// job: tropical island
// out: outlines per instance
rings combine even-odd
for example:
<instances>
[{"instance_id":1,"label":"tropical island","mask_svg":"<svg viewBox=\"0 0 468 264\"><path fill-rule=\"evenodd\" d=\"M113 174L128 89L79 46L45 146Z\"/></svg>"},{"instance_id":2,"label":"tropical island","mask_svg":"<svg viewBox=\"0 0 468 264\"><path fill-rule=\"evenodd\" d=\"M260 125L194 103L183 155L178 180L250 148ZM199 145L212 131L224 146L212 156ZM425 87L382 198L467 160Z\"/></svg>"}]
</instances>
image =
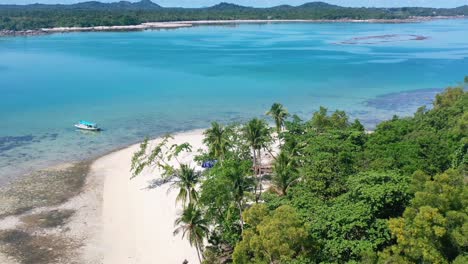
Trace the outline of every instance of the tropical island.
<instances>
[{"instance_id":1,"label":"tropical island","mask_svg":"<svg viewBox=\"0 0 468 264\"><path fill-rule=\"evenodd\" d=\"M35 175L32 185L21 184L21 191L10 189L6 201L17 201L3 208L0 226L11 228L0 230L0 249L10 257L0 259L7 263L123 263L133 259L138 263L203 263L207 264L230 263L274 263L291 264L326 263L467 263L467 210L468 128L467 76L464 85L447 89L435 97L431 109L422 106L412 117L395 117L380 123L374 131L366 131L359 120L350 120L346 112L338 110L331 113L323 106L307 121L290 114L282 104L274 103L264 118L254 118L244 123L224 124L213 122L210 128L161 137L108 154L90 163L74 165L66 174L54 176L53 180ZM42 182L61 186L52 193L42 188L30 189ZM57 236L56 229L65 231L66 237ZM40 205L42 209L30 210ZM32 200L27 197L42 197Z\"/></svg>"},{"instance_id":2,"label":"tropical island","mask_svg":"<svg viewBox=\"0 0 468 264\"><path fill-rule=\"evenodd\" d=\"M341 22L381 22L392 23L415 22L438 18L451 18L468 16L468 5L455 8L426 8L414 7L392 8L359 8L343 7L320 2L312 2L297 6L284 5L266 8L247 7L228 3L221 3L210 7L194 8L179 8L163 7L148 0L143 0L135 3L123 1L112 3L102 3L94 1L67 5L51 5L43 4L21 5L0 5L0 27L1 35L16 35L46 34L40 29L47 29L62 28L54 32L67 32L66 28L72 28L72 31L102 31L106 30L121 31L166 28L173 28L178 26L161 24L150 24L158 22L199 21L195 24L209 24L217 21L226 23L251 21L259 23L278 21ZM182 23L182 27L188 23Z\"/></svg>"},{"instance_id":3,"label":"tropical island","mask_svg":"<svg viewBox=\"0 0 468 264\"><path fill-rule=\"evenodd\" d=\"M160 167L162 178L153 181L150 188L157 188L168 183L178 193L176 199L184 208L176 222L175 235L182 233L196 249L200 262L207 263L330 263L464 263L468 260L466 255L468 215L466 209L468 204L466 184L468 164L468 93L461 87L447 89L436 97L431 111L422 106L412 117L404 118L395 117L378 125L376 130L371 133L366 132L358 120L351 121L343 110L330 113L323 106L306 122L295 116L291 117L281 104L275 103L266 114L272 117L275 126L271 129L265 120L255 118L244 124L224 125L215 122L203 134L206 148L194 156L194 161L216 161L201 173L185 161L178 160L180 153L193 152L190 143L170 144L170 137L166 137L150 148L148 140L144 141L132 159L133 178L137 176L147 167Z\"/></svg>"},{"instance_id":4,"label":"tropical island","mask_svg":"<svg viewBox=\"0 0 468 264\"><path fill-rule=\"evenodd\" d=\"M285 5L267 8L247 7L226 3L200 8L169 8L145 0L135 3L123 1L112 3L88 2L69 5L0 5L0 163L0 264L202 264L423 263L468 264L468 75L468 41L467 6L455 8L350 8L315 2L297 6ZM35 37L43 34L100 31L96 33L59 34ZM228 25L224 27L195 27L199 25ZM150 31L190 27L186 30Z\"/></svg>"}]
</instances>

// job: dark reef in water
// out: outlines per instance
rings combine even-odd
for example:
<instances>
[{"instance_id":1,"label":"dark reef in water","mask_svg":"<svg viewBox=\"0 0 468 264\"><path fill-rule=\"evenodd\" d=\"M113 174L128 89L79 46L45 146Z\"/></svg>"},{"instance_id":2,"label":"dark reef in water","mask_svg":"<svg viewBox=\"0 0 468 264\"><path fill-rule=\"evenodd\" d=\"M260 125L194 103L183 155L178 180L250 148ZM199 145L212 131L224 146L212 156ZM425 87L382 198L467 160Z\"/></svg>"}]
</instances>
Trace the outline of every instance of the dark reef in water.
<instances>
[{"instance_id":1,"label":"dark reef in water","mask_svg":"<svg viewBox=\"0 0 468 264\"><path fill-rule=\"evenodd\" d=\"M24 136L8 136L0 137L0 152L6 151L17 147L23 146L29 143L34 141L34 136L30 135L26 135Z\"/></svg>"},{"instance_id":2,"label":"dark reef in water","mask_svg":"<svg viewBox=\"0 0 468 264\"><path fill-rule=\"evenodd\" d=\"M379 109L391 111L406 112L414 112L414 110L421 106L425 106L430 107L436 95L442 91L443 89L432 88L434 89L423 89L403 92L393 93L377 96L376 98L365 101L366 106L373 107Z\"/></svg>"},{"instance_id":3,"label":"dark reef in water","mask_svg":"<svg viewBox=\"0 0 468 264\"><path fill-rule=\"evenodd\" d=\"M361 99L361 105L365 107L355 109L337 108L339 110L345 110L351 120L357 119L369 130L374 130L379 123L390 119L395 115L403 117L407 116L411 116L416 112L419 107L424 106L429 109L431 108L434 99L436 95L444 90L440 88L432 88L428 89L421 89L384 94L367 100ZM299 111L291 112L306 120L310 118L316 110L310 111ZM330 98L336 97L339 98L339 96L334 96Z\"/></svg>"},{"instance_id":4,"label":"dark reef in water","mask_svg":"<svg viewBox=\"0 0 468 264\"><path fill-rule=\"evenodd\" d=\"M373 129L382 121L390 119L393 115L404 116L411 116L419 107L424 106L428 108L432 108L432 103L436 95L444 89L434 88L432 89L421 89L417 90L393 93L386 94L364 101L363 104L368 107L375 109L376 110L360 111L351 112L351 116L357 118L369 129Z\"/></svg>"},{"instance_id":5,"label":"dark reef in water","mask_svg":"<svg viewBox=\"0 0 468 264\"><path fill-rule=\"evenodd\" d=\"M16 148L21 147L34 142L39 142L46 139L49 140L56 140L58 136L58 133L48 133L41 136L26 135L20 136L4 136L0 137L0 153Z\"/></svg>"},{"instance_id":6,"label":"dark reef in water","mask_svg":"<svg viewBox=\"0 0 468 264\"><path fill-rule=\"evenodd\" d=\"M375 44L395 42L404 41L419 41L428 39L430 37L420 35L406 34L388 34L386 35L365 36L363 37L356 37L343 41L337 43L337 44L350 45L356 45L360 44L371 45Z\"/></svg>"}]
</instances>

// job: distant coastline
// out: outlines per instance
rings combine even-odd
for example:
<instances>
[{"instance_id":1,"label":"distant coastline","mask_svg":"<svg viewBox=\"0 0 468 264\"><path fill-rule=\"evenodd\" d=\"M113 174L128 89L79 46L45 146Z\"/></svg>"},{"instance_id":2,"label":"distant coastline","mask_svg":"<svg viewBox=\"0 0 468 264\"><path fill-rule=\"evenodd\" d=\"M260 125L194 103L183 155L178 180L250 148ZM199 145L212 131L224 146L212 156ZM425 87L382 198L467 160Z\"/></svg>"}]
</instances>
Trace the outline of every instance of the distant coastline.
<instances>
[{"instance_id":1,"label":"distant coastline","mask_svg":"<svg viewBox=\"0 0 468 264\"><path fill-rule=\"evenodd\" d=\"M281 23L379 23L390 24L413 23L419 23L429 21L445 19L466 19L466 16L434 16L430 17L414 17L403 19L365 19L361 20L357 19L318 19L314 20L300 19L263 20L210 20L188 21L151 22L134 25L116 26L104 26L82 27L63 27L45 28L29 30L0 30L0 37L29 36L45 35L49 34L58 33L85 32L125 32L151 30L170 29L174 29L191 27L209 25L224 25L247 24L258 24Z\"/></svg>"}]
</instances>

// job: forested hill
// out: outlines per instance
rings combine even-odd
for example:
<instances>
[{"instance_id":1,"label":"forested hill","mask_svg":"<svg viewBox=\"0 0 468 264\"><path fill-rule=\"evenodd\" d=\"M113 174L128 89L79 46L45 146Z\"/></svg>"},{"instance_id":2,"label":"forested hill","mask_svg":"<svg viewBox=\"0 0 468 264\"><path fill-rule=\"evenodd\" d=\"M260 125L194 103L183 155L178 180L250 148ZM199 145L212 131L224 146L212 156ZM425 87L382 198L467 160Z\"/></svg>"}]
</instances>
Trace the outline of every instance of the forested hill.
<instances>
[{"instance_id":1,"label":"forested hill","mask_svg":"<svg viewBox=\"0 0 468 264\"><path fill-rule=\"evenodd\" d=\"M449 16L468 16L468 6L446 9L412 7L392 8L358 8L342 7L321 2L308 3L298 6L283 5L269 8L260 8L248 7L227 3L221 3L211 7L195 8L185 8L163 7L148 0L133 3L126 1L110 3L104 3L93 1L67 5L56 4L52 5L41 4L23 5L0 5L0 30L23 30L55 27L76 26L82 27L93 26L132 25L146 22L167 21L198 20L222 20L245 19L309 19L313 20L324 19L330 20L345 19L405 19L416 16L420 17Z\"/></svg>"},{"instance_id":2,"label":"forested hill","mask_svg":"<svg viewBox=\"0 0 468 264\"><path fill-rule=\"evenodd\" d=\"M96 1L92 1L82 2L74 4L41 4L39 3L27 5L0 5L0 9L21 10L25 11L26 10L108 10L106 11L114 10L118 11L129 10L148 10L161 9L161 6L149 0L143 0L139 2L122 1L109 3L104 3Z\"/></svg>"}]
</instances>

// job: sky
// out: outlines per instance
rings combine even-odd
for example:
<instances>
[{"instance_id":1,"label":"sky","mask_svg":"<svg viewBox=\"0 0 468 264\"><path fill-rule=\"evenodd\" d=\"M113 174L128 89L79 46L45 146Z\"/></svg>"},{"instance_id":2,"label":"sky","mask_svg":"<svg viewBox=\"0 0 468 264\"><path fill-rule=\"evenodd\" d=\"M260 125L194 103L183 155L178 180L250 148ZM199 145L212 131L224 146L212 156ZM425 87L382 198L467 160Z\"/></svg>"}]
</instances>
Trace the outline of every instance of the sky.
<instances>
[{"instance_id":1,"label":"sky","mask_svg":"<svg viewBox=\"0 0 468 264\"><path fill-rule=\"evenodd\" d=\"M359 7L363 6L370 7L392 7L411 6L434 7L455 7L464 5L468 5L468 0L323 0L321 1L342 6L346 6ZM311 2L316 0L151 0L154 2L167 7L173 7L177 6L186 7L194 7L211 6L223 1L248 6L264 7L280 5L280 4L299 5L307 2ZM0 4L17 4L46 3L56 3L67 4L88 1L90 0L0 0ZM121 0L99 0L102 2L115 2ZM140 0L129 0L133 2Z\"/></svg>"}]
</instances>

